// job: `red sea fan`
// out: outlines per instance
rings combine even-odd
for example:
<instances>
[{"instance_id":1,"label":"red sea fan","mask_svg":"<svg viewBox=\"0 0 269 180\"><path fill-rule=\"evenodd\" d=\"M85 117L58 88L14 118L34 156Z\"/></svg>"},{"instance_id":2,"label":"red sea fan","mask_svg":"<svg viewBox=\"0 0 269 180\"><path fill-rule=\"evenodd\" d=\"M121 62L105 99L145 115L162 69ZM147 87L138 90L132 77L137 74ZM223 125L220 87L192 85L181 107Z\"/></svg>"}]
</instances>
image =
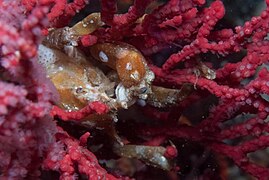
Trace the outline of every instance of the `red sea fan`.
<instances>
[{"instance_id":1,"label":"red sea fan","mask_svg":"<svg viewBox=\"0 0 269 180\"><path fill-rule=\"evenodd\" d=\"M49 8L40 6L28 14L24 14L24 9L17 1L11 2L1 1L1 16L0 20L1 26L0 30L1 36L0 40L1 48L1 97L0 101L1 111L1 124L0 128L1 136L0 152L1 156L1 175L5 177L16 178L29 177L31 176L36 177L40 176L39 167L41 164L40 158L49 146L49 145L55 141L54 135L56 132L56 124L49 115L52 99L52 95L49 82L45 77L45 72L39 74L38 70L42 69L36 62L37 45L41 39L41 29L49 23L44 16Z\"/></svg>"},{"instance_id":2,"label":"red sea fan","mask_svg":"<svg viewBox=\"0 0 269 180\"><path fill-rule=\"evenodd\" d=\"M55 121L50 115L50 112L53 102L57 101L57 94L54 87L46 77L44 70L37 62L37 48L42 39L42 29L49 25L46 15L50 7L44 1L44 5L33 6L27 11L19 1L1 1L0 9L1 13L0 24L1 22L0 35L1 53L0 112L0 157L1 161L0 166L0 172L2 177L15 179L30 178L36 178L40 176L40 170L41 164L49 149L51 151L48 156L49 157L55 147L57 152L64 151L64 145L73 148L83 149L76 140L67 139L63 136L70 137L64 134L59 143L56 132L58 132ZM90 163L96 164L89 177L105 177L106 171L97 171L102 169L98 164L94 156L84 148L81 158L86 157ZM89 173L87 167L92 167L92 165L84 164L88 161L83 161L84 170L81 166L79 171L86 174ZM64 179L69 176L63 173ZM72 158L74 153L69 152ZM60 161L62 156L58 155ZM56 171L55 168L49 167Z\"/></svg>"},{"instance_id":3,"label":"red sea fan","mask_svg":"<svg viewBox=\"0 0 269 180\"><path fill-rule=\"evenodd\" d=\"M97 128L85 129L74 122L79 122L85 117L93 113L101 114L109 111L108 107L100 102L92 102L77 112L67 112L53 105L59 101L58 94L53 84L46 77L46 72L37 62L38 47L49 28L65 27L79 11L87 11L87 1L77 0L70 2L66 0L30 0L16 1L0 0L0 74L0 173L2 177L17 179L38 177L45 172L52 175L54 170L61 179L75 179L85 177L89 179L124 179L122 175L129 175L139 179L143 179L156 177L166 179L188 178L193 177L194 171L199 170L197 174L200 178L219 178L228 167L224 165L227 161L220 162L221 155L228 158L245 172L259 179L268 179L269 168L252 159L251 153L269 147L268 124L269 103L267 97L269 93L269 73L266 67L269 59L268 48L269 43L267 35L269 31L269 1L260 16L255 17L234 29L222 29L217 25L226 13L222 1L216 0L208 4L203 0L170 0L162 3L152 0L135 0L126 13L122 14L117 9L117 0L101 0L101 18L105 25L82 37L78 43L82 50L96 43L112 42L119 41L133 45L143 54L155 76L154 85L180 89L187 85L192 87L191 94L186 95L175 107L158 108L147 105L141 107L135 106L126 112L119 112L118 121L114 127L119 133L124 143L137 144L137 148L147 145L159 147L166 146L164 156L173 159L175 166L168 172L145 165L139 161L122 159L115 161L119 157L111 152L115 147L108 142L104 132ZM210 159L199 159L190 165L192 151L215 155ZM212 161L220 167L216 173L209 168L202 166L205 161ZM228 62L227 56L236 53L244 56L241 60ZM121 163L129 163L132 173L122 173ZM191 153L184 150L185 142L189 143ZM162 55L168 56L161 68L159 59L164 59ZM194 169L186 170L188 165ZM207 56L214 60L207 61Z\"/></svg>"}]
</instances>

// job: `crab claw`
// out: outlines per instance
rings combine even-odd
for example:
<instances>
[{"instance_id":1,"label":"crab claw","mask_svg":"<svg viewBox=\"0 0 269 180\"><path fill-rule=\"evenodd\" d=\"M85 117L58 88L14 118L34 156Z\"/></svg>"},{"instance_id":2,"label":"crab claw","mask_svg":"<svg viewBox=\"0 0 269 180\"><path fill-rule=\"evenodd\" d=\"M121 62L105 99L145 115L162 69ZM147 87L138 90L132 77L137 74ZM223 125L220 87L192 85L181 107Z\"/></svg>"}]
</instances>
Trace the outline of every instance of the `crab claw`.
<instances>
[{"instance_id":1,"label":"crab claw","mask_svg":"<svg viewBox=\"0 0 269 180\"><path fill-rule=\"evenodd\" d=\"M184 84L181 89L173 89L156 86L153 86L151 87L152 93L150 93L147 99L146 103L147 103L155 107L161 108L166 107L172 106L182 101L190 95L193 90L193 85L189 84Z\"/></svg>"}]
</instances>

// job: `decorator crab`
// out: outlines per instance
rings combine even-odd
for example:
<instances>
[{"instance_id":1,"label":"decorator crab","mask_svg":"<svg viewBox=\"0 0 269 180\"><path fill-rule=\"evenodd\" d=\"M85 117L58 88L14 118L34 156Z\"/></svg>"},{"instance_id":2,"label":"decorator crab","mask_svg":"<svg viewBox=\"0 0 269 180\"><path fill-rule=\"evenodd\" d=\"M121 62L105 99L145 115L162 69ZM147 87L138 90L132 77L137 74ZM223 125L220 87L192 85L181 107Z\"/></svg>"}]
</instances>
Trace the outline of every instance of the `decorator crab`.
<instances>
[{"instance_id":1,"label":"decorator crab","mask_svg":"<svg viewBox=\"0 0 269 180\"><path fill-rule=\"evenodd\" d=\"M92 32L104 24L101 20L100 13L93 13L72 27L66 27L58 29L51 29L47 37L39 47L39 62L46 68L48 76L54 84L60 95L60 101L59 105L69 111L77 110L85 106L88 102L99 101L108 105L111 110L116 110L120 108L126 109L138 100L139 104L143 106L146 102L154 106L163 107L174 104L183 99L191 90L190 86L184 86L181 90L177 90L153 86L154 74L149 68L143 55L133 46L122 42L112 42L98 43L87 48L90 53L90 57L85 55L78 47L78 39L82 36ZM103 63L102 64L95 62L93 58ZM107 66L111 69L104 68L103 65Z\"/></svg>"},{"instance_id":2,"label":"decorator crab","mask_svg":"<svg viewBox=\"0 0 269 180\"><path fill-rule=\"evenodd\" d=\"M109 107L110 112L106 117L116 120L116 114L117 110L122 108L126 109L136 102L142 106L149 104L156 107L164 107L175 104L185 98L194 89L189 85L184 86L179 90L165 88L152 85L154 78L154 73L150 70L144 57L136 48L131 45L120 42L110 42L98 43L86 48L80 49L78 45L78 41L81 36L90 34L99 27L104 26L104 24L101 20L100 13L93 13L88 16L73 26L50 30L48 35L39 47L39 61L46 69L48 78L53 82L60 96L60 100L58 106L68 111L75 111L81 109L90 102L97 101L102 102ZM143 160L149 164L165 169L170 169L171 165L165 156L165 148L159 147L124 145L120 143L116 143L114 152L121 156L130 157L135 157ZM113 136L117 138L115 142L120 142L120 138L116 134L113 126L112 131ZM83 123L90 124L96 117L89 117ZM203 65L203 71L207 70ZM101 126L97 122L96 126Z\"/></svg>"}]
</instances>

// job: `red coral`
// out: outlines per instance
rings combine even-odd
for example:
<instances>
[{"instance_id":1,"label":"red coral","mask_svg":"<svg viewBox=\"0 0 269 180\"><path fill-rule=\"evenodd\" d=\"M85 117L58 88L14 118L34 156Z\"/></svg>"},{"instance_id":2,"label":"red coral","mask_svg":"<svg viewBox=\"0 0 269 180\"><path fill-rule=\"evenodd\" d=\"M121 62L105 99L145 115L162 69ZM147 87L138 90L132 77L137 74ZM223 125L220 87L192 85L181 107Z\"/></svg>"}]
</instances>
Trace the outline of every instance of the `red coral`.
<instances>
[{"instance_id":1,"label":"red coral","mask_svg":"<svg viewBox=\"0 0 269 180\"><path fill-rule=\"evenodd\" d=\"M60 179L75 179L80 174L77 174L75 168L78 168L78 173L86 175L90 179L96 180L101 178L110 179L112 180L116 178L106 172L106 170L101 167L98 163L98 161L94 155L94 154L89 151L84 147L79 145L80 143L79 141L69 136L66 132L60 130L56 135L56 141L49 150L47 157L43 163L43 167L46 169L62 172L61 173Z\"/></svg>"},{"instance_id":2,"label":"red coral","mask_svg":"<svg viewBox=\"0 0 269 180\"><path fill-rule=\"evenodd\" d=\"M120 118L116 128L124 138L131 143L142 143L153 146L166 145L165 156L171 158L180 158L184 152L178 149L183 145L182 140L196 143L217 154L221 154L229 158L239 167L247 173L259 179L266 179L269 175L269 169L252 160L249 155L253 152L269 147L269 129L267 117L269 112L269 101L264 96L269 94L269 73L267 69L259 67L268 63L269 56L267 35L269 31L269 1L265 10L258 16L233 29L220 29L216 24L225 16L225 9L223 4L220 0L216 0L207 7L204 0L171 0L163 4L159 4L152 0L135 0L133 4L125 14L117 14L117 1L109 1L101 0L101 16L106 26L101 27L91 34L82 37L81 41L83 46L90 46L97 42L116 41L122 41L134 45L143 53L156 77L154 84L176 88L180 88L185 84L193 84L193 93L176 107L160 109L148 106L142 108L143 118L124 115ZM39 168L42 164L43 170L58 171L61 179L69 179L84 175L91 179L98 179L102 178L116 179L98 164L97 156L103 158L105 163L116 156L110 156L112 147L108 150L104 150L105 155L95 150L96 156L85 147L88 140L97 141L98 147L109 145L104 138L94 135L97 131L86 133L82 136L81 132L66 134L67 129L62 121L80 120L93 113L101 114L109 111L105 104L94 102L77 112L65 112L59 108L52 106L57 99L57 94L51 82L46 79L43 70L36 61L37 48L42 39L42 30L51 27L61 27L67 25L72 17L86 5L86 0L76 0L71 3L65 0L24 0L22 1L0 1L0 42L1 46L0 105L0 171L2 176L14 178L23 178L40 175ZM197 72L199 61L206 62L216 73L216 78L209 78ZM230 62L224 57L235 53L244 54L243 58L234 62ZM154 59L163 52L168 56L161 68L156 65L161 63ZM192 117L194 106L200 103L211 106L205 109L200 108L196 116ZM121 174L107 164L107 169L113 171L114 176ZM145 178L148 174L140 170L137 177ZM210 52L212 60L208 63L204 55ZM246 119L234 120L243 114L249 114ZM201 170L200 176L210 176L206 170ZM150 5L154 7L148 14L142 17ZM205 97L215 99L214 103L205 101ZM178 176L172 170L166 177ZM129 127L134 129L134 136L129 134ZM171 138L175 145L167 146ZM171 46L174 53L166 52ZM56 118L61 128L55 124ZM211 54L216 54L223 57L219 58ZM79 142L75 137L81 137Z\"/></svg>"},{"instance_id":3,"label":"red coral","mask_svg":"<svg viewBox=\"0 0 269 180\"><path fill-rule=\"evenodd\" d=\"M47 12L47 8L43 6L34 9L27 15L23 15L24 8L16 1L10 3L1 1L0 9L1 13L0 21L1 25L0 31L1 35L0 39L1 49L1 79L0 86L1 92L0 107L1 126L0 124L1 138L0 148L1 160L0 168L2 177L17 178L36 177L40 176L39 167L41 163L40 158L47 149L50 144L54 142L54 135L56 131L56 126L54 121L49 115L52 99L49 81L44 77L45 73L41 71L38 76L37 69L43 70L39 66L36 61L37 44L40 43L41 35L41 28L48 24L44 16Z\"/></svg>"},{"instance_id":4,"label":"red coral","mask_svg":"<svg viewBox=\"0 0 269 180\"><path fill-rule=\"evenodd\" d=\"M73 111L71 112L65 111L62 109L56 106L55 105L51 111L51 115L53 116L57 116L61 118L63 120L83 120L83 119L91 114L95 113L96 114L103 114L108 113L108 108L105 104L98 102L94 102L90 103L85 107L77 111Z\"/></svg>"},{"instance_id":5,"label":"red coral","mask_svg":"<svg viewBox=\"0 0 269 180\"><path fill-rule=\"evenodd\" d=\"M71 174L72 166L67 166L75 157L79 164L79 172L84 173L93 179L106 176L110 179L116 179L99 166L95 156L79 145L77 141L73 139L63 132L58 130L55 122L50 115L53 102L57 101L57 94L55 88L47 78L43 69L37 62L37 47L41 41L42 37L41 30L49 25L46 16L48 12L47 1L43 6L41 2L37 7L34 2L25 16L24 14L25 8L18 2L1 1L0 9L1 13L0 24L1 22L0 35L1 52L0 99L0 142L1 176L14 179L31 178L36 178L40 176L40 167L45 154L50 151L47 158L43 163L52 170L58 170L46 164L54 150L57 152L57 160L62 163L60 167L63 173L61 177L66 178ZM107 110L106 106L94 102L90 107L94 109L97 113L101 113ZM65 145L69 148L67 152L66 151L58 152ZM82 149L77 153L73 153L77 148ZM62 139L56 135L63 133ZM60 153L66 153L61 156Z\"/></svg>"},{"instance_id":6,"label":"red coral","mask_svg":"<svg viewBox=\"0 0 269 180\"><path fill-rule=\"evenodd\" d=\"M50 11L47 15L47 17L50 21L51 22L51 26L59 27L66 26L70 21L73 16L86 5L87 0L75 0L71 3L69 3L65 0L22 0L22 3L28 11L32 10L33 7L37 4L47 5L49 7L50 5Z\"/></svg>"}]
</instances>

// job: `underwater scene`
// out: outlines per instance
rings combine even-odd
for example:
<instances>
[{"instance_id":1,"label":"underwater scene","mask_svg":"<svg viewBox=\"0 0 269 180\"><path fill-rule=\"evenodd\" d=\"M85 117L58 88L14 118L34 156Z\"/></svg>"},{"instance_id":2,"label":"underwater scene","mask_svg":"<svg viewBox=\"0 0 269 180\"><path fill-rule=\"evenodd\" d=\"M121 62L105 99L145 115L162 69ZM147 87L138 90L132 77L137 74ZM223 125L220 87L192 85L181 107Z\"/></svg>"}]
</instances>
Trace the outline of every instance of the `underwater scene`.
<instances>
[{"instance_id":1,"label":"underwater scene","mask_svg":"<svg viewBox=\"0 0 269 180\"><path fill-rule=\"evenodd\" d=\"M83 180L214 180L269 180L269 0L0 0L0 179Z\"/></svg>"}]
</instances>

